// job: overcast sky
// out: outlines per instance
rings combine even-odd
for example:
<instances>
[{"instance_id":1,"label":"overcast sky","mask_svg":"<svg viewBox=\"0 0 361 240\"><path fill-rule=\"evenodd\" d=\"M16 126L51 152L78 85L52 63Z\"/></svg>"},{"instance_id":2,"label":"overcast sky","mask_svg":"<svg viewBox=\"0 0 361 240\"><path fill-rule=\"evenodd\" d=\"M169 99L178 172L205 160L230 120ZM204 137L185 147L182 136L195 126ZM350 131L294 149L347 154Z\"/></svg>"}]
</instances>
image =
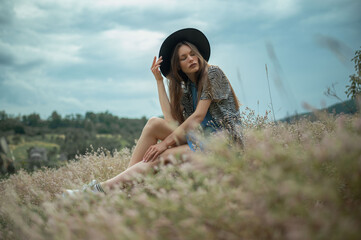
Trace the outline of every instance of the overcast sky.
<instances>
[{"instance_id":1,"label":"overcast sky","mask_svg":"<svg viewBox=\"0 0 361 240\"><path fill-rule=\"evenodd\" d=\"M83 0L0 0L0 109L12 114L23 114L38 113L45 119L55 110L63 116L70 114L107 111L121 117L161 116L155 80L150 70L153 56L158 55L160 45L167 36L176 30L187 27L198 28L207 35L211 45L211 55L209 63L221 67L229 78L242 104L242 110L248 107L260 114L271 108L265 65L267 65L274 110L277 119L296 112L304 112L303 102L318 108L338 101L324 95L324 91L333 84L337 93L342 99L346 99L344 92L349 79L349 75L355 73L351 59L361 46L361 0L223 0Z\"/></svg>"}]
</instances>

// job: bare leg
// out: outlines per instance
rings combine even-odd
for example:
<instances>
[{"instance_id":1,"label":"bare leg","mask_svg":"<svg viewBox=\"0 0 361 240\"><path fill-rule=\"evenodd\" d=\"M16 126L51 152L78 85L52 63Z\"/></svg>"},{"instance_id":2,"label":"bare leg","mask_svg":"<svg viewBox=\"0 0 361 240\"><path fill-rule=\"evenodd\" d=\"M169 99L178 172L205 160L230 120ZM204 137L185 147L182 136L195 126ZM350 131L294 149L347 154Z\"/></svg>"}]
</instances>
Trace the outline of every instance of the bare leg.
<instances>
[{"instance_id":1,"label":"bare leg","mask_svg":"<svg viewBox=\"0 0 361 240\"><path fill-rule=\"evenodd\" d=\"M165 120L160 118L159 118L154 117L149 119L143 130L141 135L133 152L133 154L129 163L128 168L139 162L143 159L145 153L151 145L152 145L156 144L158 140L163 140L169 135L173 132L173 130Z\"/></svg>"},{"instance_id":2,"label":"bare leg","mask_svg":"<svg viewBox=\"0 0 361 240\"><path fill-rule=\"evenodd\" d=\"M160 158L166 158L170 155L179 154L189 154L192 152L188 145L182 145L180 146L174 147L170 149L168 149L159 156L155 161L151 162L144 162L142 161L135 164L113 178L106 181L102 183L101 184L104 189L108 189L106 188L112 189L117 185L124 184L132 180L133 177L137 174L142 174L146 173L152 169L154 167L160 163Z\"/></svg>"}]
</instances>

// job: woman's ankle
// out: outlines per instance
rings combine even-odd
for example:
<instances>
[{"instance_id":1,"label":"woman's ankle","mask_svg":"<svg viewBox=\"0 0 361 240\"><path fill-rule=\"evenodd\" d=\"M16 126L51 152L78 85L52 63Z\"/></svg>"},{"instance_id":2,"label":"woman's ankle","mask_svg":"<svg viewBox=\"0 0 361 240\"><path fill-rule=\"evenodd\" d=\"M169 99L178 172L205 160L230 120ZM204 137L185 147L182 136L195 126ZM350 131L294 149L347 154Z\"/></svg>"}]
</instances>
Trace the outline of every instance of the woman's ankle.
<instances>
[{"instance_id":1,"label":"woman's ankle","mask_svg":"<svg viewBox=\"0 0 361 240\"><path fill-rule=\"evenodd\" d=\"M103 182L99 183L99 184L103 190L107 190L110 189L110 186L107 185L110 185L106 183L108 182Z\"/></svg>"}]
</instances>

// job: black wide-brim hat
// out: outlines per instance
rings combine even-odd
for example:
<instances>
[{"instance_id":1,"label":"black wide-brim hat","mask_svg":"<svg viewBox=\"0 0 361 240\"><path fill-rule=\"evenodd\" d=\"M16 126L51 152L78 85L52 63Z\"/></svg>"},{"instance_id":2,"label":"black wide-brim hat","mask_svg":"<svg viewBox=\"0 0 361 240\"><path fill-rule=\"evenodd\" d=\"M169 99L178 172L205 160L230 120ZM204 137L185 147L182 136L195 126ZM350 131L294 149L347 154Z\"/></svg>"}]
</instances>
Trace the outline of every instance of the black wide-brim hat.
<instances>
[{"instance_id":1,"label":"black wide-brim hat","mask_svg":"<svg viewBox=\"0 0 361 240\"><path fill-rule=\"evenodd\" d=\"M185 41L189 42L196 46L198 50L204 59L208 61L210 57L210 45L208 40L204 34L200 31L196 29L192 28L186 28L177 31L173 33L165 39L160 49L159 53L159 57L162 56L163 60L160 66L160 69L163 75L166 76L170 73L171 67L171 61L172 55L174 51L175 46L180 42Z\"/></svg>"}]
</instances>

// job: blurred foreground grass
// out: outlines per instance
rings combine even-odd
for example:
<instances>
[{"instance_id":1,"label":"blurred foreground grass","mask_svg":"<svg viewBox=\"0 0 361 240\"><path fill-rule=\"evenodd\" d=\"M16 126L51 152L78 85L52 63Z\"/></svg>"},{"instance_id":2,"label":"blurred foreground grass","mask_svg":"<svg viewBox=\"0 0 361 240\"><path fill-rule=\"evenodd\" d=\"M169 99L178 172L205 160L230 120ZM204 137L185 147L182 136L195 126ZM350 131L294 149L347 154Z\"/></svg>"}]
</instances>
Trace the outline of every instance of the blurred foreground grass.
<instances>
[{"instance_id":1,"label":"blurred foreground grass","mask_svg":"<svg viewBox=\"0 0 361 240\"><path fill-rule=\"evenodd\" d=\"M58 194L65 188L77 188L95 178L101 181L110 178L125 169L130 159L131 151L127 149L112 153L101 150L86 154L58 169L45 169L32 173L21 171L0 183L0 239L361 239L361 119L359 115L348 116L319 114L317 121L300 120L291 124L282 123L276 124L267 122L265 118L252 118L244 119L245 131L245 150L229 147L221 136L210 138L207 153L194 155L188 162L165 166L155 175L148 175L135 179L135 184L121 191L113 191L106 195L83 194L72 198L63 199Z\"/></svg>"}]
</instances>

